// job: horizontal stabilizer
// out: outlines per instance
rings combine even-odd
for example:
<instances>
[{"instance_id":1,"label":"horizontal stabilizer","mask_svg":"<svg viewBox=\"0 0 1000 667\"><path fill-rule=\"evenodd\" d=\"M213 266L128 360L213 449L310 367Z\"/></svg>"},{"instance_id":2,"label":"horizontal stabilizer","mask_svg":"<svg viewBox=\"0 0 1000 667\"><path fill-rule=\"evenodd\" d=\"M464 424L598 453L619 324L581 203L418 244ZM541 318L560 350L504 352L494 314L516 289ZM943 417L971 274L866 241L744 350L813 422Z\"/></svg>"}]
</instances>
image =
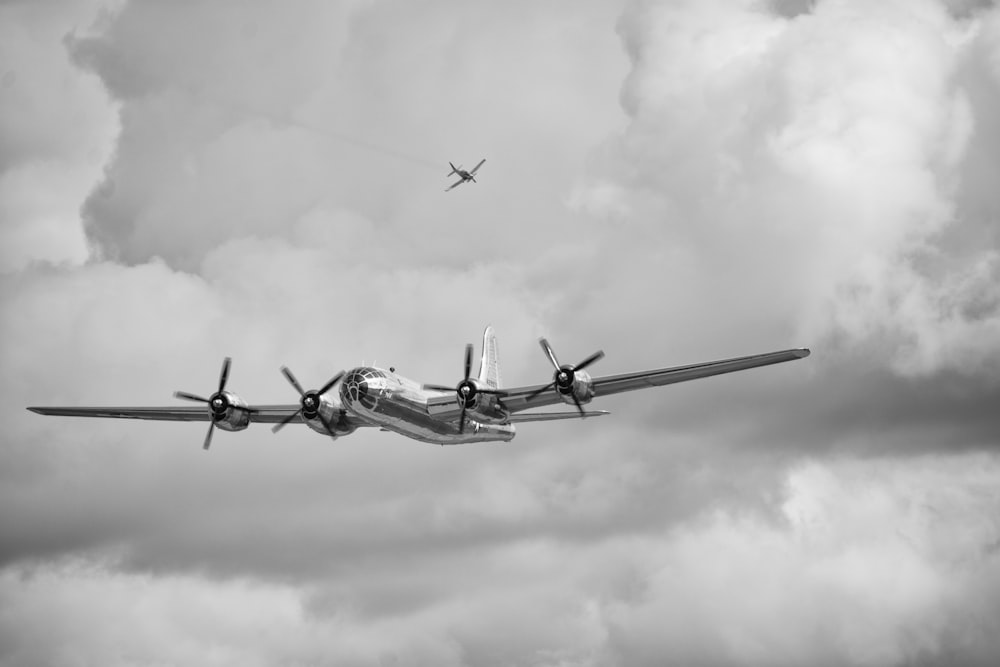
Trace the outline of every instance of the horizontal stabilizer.
<instances>
[{"instance_id":1,"label":"horizontal stabilizer","mask_svg":"<svg viewBox=\"0 0 1000 667\"><path fill-rule=\"evenodd\" d=\"M515 423L539 421L548 421L603 416L611 413L607 411L589 411L582 413L575 411L569 412L529 413L511 415L508 419L508 423Z\"/></svg>"}]
</instances>

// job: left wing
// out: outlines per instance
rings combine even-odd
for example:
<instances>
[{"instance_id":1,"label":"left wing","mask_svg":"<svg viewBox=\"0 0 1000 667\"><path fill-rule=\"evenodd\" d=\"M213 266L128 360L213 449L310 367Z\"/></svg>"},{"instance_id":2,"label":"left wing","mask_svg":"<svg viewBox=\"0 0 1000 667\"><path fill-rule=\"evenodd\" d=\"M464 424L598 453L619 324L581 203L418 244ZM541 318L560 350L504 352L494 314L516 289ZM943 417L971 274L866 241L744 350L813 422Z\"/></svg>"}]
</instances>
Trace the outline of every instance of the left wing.
<instances>
[{"instance_id":1,"label":"left wing","mask_svg":"<svg viewBox=\"0 0 1000 667\"><path fill-rule=\"evenodd\" d=\"M618 393L682 382L805 358L811 353L808 349L800 348L676 367L597 377L592 380L595 398ZM554 389L535 393L548 385L539 384L530 386L507 389L502 389L500 400L512 414L533 408L563 403ZM451 405L455 405L455 398L450 396Z\"/></svg>"},{"instance_id":2,"label":"left wing","mask_svg":"<svg viewBox=\"0 0 1000 667\"><path fill-rule=\"evenodd\" d=\"M464 178L456 182L451 185L450 187L446 188L445 192L449 191L465 182Z\"/></svg>"},{"instance_id":3,"label":"left wing","mask_svg":"<svg viewBox=\"0 0 1000 667\"><path fill-rule=\"evenodd\" d=\"M582 413L575 411L569 412L553 412L531 413L512 415L507 419L508 423L516 423L542 421L549 421L571 419L577 419L589 417L603 416L611 413L602 410L596 411L586 411Z\"/></svg>"},{"instance_id":4,"label":"left wing","mask_svg":"<svg viewBox=\"0 0 1000 667\"><path fill-rule=\"evenodd\" d=\"M486 159L482 159L474 168L470 170L469 174L475 174L481 166L485 163Z\"/></svg>"},{"instance_id":5,"label":"left wing","mask_svg":"<svg viewBox=\"0 0 1000 667\"><path fill-rule=\"evenodd\" d=\"M650 387L656 387L729 373L801 359L809 356L809 350L802 348L793 349L696 364L598 377L593 379L594 398ZM550 385L546 384L537 384L526 387L516 387L509 389L501 389L500 401L511 414L562 402L555 390L538 391ZM428 411L440 418L452 412L458 413L454 394L433 398L427 401Z\"/></svg>"}]
</instances>

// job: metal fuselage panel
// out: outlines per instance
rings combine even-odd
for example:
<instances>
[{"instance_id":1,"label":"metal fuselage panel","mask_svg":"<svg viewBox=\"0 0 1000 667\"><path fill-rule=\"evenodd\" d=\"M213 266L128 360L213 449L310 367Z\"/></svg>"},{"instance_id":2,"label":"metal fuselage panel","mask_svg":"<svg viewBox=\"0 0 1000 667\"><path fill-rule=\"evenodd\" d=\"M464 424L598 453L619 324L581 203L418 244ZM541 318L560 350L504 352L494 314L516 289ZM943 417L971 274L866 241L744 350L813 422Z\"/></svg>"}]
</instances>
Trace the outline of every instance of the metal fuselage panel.
<instances>
[{"instance_id":1,"label":"metal fuselage panel","mask_svg":"<svg viewBox=\"0 0 1000 667\"><path fill-rule=\"evenodd\" d=\"M416 383L392 372L372 367L360 367L348 371L340 388L340 395L343 407L352 414L384 429L424 442L446 445L511 440L515 434L514 426L507 424L488 424L477 422L469 416L466 421L464 433L459 433L457 422L441 420L429 414L426 400L431 396L441 396L440 392L426 392Z\"/></svg>"}]
</instances>

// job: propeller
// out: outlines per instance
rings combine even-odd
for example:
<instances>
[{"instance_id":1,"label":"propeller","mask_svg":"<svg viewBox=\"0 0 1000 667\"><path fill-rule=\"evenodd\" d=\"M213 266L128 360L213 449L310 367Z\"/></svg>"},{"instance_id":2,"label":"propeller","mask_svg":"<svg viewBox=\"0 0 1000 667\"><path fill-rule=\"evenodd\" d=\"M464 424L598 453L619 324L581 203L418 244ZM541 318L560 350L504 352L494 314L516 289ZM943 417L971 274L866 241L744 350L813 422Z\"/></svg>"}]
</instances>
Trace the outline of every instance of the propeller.
<instances>
[{"instance_id":1,"label":"propeller","mask_svg":"<svg viewBox=\"0 0 1000 667\"><path fill-rule=\"evenodd\" d=\"M225 392L225 387L227 383L232 362L230 357L225 357L222 367L217 391L208 398L186 392L176 391L173 396L180 399L209 404L211 422L204 441L203 447L204 451L209 449L216 422L225 418L231 404L229 399Z\"/></svg>"},{"instance_id":2,"label":"propeller","mask_svg":"<svg viewBox=\"0 0 1000 667\"><path fill-rule=\"evenodd\" d=\"M288 367L282 366L281 372L289 382L298 392L300 396L300 408L277 424L272 428L272 432L276 433L301 414L304 419L319 419L331 437L336 437L333 426L320 410L321 402L321 396L329 391L345 374L344 370L338 373L321 388L317 390L305 391Z\"/></svg>"},{"instance_id":3,"label":"propeller","mask_svg":"<svg viewBox=\"0 0 1000 667\"><path fill-rule=\"evenodd\" d=\"M555 370L553 381L547 385L526 396L526 401L554 387L563 396L567 393L571 396L582 417L585 416L585 412L573 389L575 378L575 372L581 370L601 359L605 354L600 349L576 365L560 365L552 347L545 338L540 338L539 342L544 352Z\"/></svg>"},{"instance_id":4,"label":"propeller","mask_svg":"<svg viewBox=\"0 0 1000 667\"><path fill-rule=\"evenodd\" d=\"M488 394L502 396L507 394L500 390L478 388L470 378L472 365L473 345L468 343L465 348L464 371L464 379L454 387L431 384L424 384L422 389L437 391L455 391L460 406L459 433L464 433L467 405L472 402L477 394Z\"/></svg>"}]
</instances>

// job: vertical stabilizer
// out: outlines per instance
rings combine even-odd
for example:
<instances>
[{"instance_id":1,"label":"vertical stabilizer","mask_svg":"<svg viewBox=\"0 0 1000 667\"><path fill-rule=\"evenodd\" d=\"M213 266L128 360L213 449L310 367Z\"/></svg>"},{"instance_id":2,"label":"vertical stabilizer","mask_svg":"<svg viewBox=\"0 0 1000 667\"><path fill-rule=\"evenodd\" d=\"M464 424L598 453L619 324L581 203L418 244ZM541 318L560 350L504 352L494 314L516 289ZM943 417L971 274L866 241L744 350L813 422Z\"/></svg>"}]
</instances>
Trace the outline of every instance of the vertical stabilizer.
<instances>
[{"instance_id":1,"label":"vertical stabilizer","mask_svg":"<svg viewBox=\"0 0 1000 667\"><path fill-rule=\"evenodd\" d=\"M498 361L497 343L495 333L492 326L488 326L484 331L483 350L481 364L478 380L483 387L494 389L499 389L501 386L501 379Z\"/></svg>"}]
</instances>

